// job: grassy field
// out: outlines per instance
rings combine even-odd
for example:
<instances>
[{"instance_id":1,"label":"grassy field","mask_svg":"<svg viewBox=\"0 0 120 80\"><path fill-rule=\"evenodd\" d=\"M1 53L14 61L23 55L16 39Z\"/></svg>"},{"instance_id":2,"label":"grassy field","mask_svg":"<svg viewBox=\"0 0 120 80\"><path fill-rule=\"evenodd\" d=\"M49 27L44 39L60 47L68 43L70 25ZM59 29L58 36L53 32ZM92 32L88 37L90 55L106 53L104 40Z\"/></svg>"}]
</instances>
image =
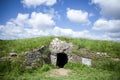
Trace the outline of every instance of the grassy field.
<instances>
[{"instance_id":1,"label":"grassy field","mask_svg":"<svg viewBox=\"0 0 120 80\"><path fill-rule=\"evenodd\" d=\"M33 49L41 47L43 45L48 46L49 44L55 37L39 37L37 38L24 39L18 40L8 40L0 41L0 57L4 56L11 52L16 52L16 53L20 54L26 51L33 50ZM98 52L104 52L109 53L107 54L113 57L117 57L120 58L120 43L118 42L107 41L93 40L78 38L71 38L61 37L57 37L60 39L68 42L72 42L75 45L80 48L86 48L93 51Z\"/></svg>"},{"instance_id":2,"label":"grassy field","mask_svg":"<svg viewBox=\"0 0 120 80\"><path fill-rule=\"evenodd\" d=\"M0 54L1 52L0 57L8 55L10 52L15 52L19 54L20 54L26 51L30 51L34 49L39 48L44 45L44 46L48 46L50 42L51 40L52 42L53 37L42 37L38 38L34 38L28 39L14 40L8 40L0 41Z\"/></svg>"},{"instance_id":3,"label":"grassy field","mask_svg":"<svg viewBox=\"0 0 120 80\"><path fill-rule=\"evenodd\" d=\"M53 75L55 76L50 76L50 70L57 68L51 65L44 64L41 68L38 68L38 69L31 72L27 71L25 72L21 75L16 75L12 73L5 76L5 80L119 80L120 78L119 73L118 73L114 71L105 70L99 69L88 67L85 65L83 65L79 63L68 63L65 67L65 69L70 69L72 72L68 74L70 75L66 76L59 76Z\"/></svg>"},{"instance_id":4,"label":"grassy field","mask_svg":"<svg viewBox=\"0 0 120 80\"><path fill-rule=\"evenodd\" d=\"M18 58L11 62L9 60L3 61L5 62L0 62L0 79L3 80L120 80L120 63L111 60L103 57L104 58L100 58L96 59L95 60L93 67L88 67L84 65L77 63L70 63L66 64L65 68L73 71L74 72L68 75L70 76L64 77L51 77L47 76L51 73L48 72L52 69L56 68L55 66L51 65L44 64L41 68L37 69L33 69L29 68L25 71L22 71L21 68L22 62L21 58ZM49 46L50 42L56 37L39 37L37 38L26 39L16 40L6 40L0 41L0 58L6 56L8 56L10 52L15 52L19 54L20 55L26 51L30 51L34 49L39 48L43 45L45 46ZM57 37L60 39L68 42L72 42L77 48L85 48L92 51L97 52L105 52L110 56L113 58L120 58L120 43L118 42L106 41L92 40L79 38L75 38Z\"/></svg>"}]
</instances>

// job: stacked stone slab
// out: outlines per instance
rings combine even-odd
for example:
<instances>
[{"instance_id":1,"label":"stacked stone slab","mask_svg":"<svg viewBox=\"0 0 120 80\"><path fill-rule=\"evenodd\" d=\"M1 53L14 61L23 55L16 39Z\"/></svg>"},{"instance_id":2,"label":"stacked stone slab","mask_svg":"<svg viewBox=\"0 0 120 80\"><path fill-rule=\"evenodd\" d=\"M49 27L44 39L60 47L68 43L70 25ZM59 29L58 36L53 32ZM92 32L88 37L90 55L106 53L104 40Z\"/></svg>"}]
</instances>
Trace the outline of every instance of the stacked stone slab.
<instances>
[{"instance_id":1,"label":"stacked stone slab","mask_svg":"<svg viewBox=\"0 0 120 80\"><path fill-rule=\"evenodd\" d=\"M46 47L45 46L42 46L41 48L38 49L34 49L33 51L25 52L23 57L25 58L24 65L22 66L27 67L30 66L34 68L38 68L39 66L42 66L43 63L48 63L48 64L50 63L49 56L46 55L45 50L46 50ZM46 56L47 56L47 57Z\"/></svg>"},{"instance_id":2,"label":"stacked stone slab","mask_svg":"<svg viewBox=\"0 0 120 80\"><path fill-rule=\"evenodd\" d=\"M51 63L55 65L56 65L57 55L59 53L64 53L68 55L68 60L69 62L69 58L73 44L72 46L72 43L68 43L64 41L62 41L57 38L53 39L54 40L50 43L49 47L51 54L50 58L51 56Z\"/></svg>"}]
</instances>

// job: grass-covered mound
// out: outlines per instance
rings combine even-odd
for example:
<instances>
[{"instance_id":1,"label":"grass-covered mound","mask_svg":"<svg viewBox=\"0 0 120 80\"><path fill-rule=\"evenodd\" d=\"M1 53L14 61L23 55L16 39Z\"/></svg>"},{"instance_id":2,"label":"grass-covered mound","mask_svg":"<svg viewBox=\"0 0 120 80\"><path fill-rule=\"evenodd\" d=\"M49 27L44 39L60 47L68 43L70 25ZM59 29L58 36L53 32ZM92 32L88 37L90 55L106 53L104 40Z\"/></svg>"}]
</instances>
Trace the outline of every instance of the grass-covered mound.
<instances>
[{"instance_id":1,"label":"grass-covered mound","mask_svg":"<svg viewBox=\"0 0 120 80\"><path fill-rule=\"evenodd\" d=\"M56 37L40 37L36 38L25 39L15 40L1 40L0 43L0 54L1 52L0 57L1 57L5 55L6 55L11 52L15 52L19 54L25 52L25 51L29 51L33 49L41 47L42 45L47 46L49 46L49 43ZM117 57L120 58L120 43L118 42L107 41L93 40L78 38L71 38L61 37L57 37L60 39L68 42L72 42L73 44L79 48L86 48L93 51L98 52L104 52L109 53L107 54L113 57Z\"/></svg>"},{"instance_id":2,"label":"grass-covered mound","mask_svg":"<svg viewBox=\"0 0 120 80\"><path fill-rule=\"evenodd\" d=\"M9 55L9 53L13 52L17 53L19 57L16 58L11 61L7 60L3 61L0 62L0 79L5 80L120 80L120 66L119 62L114 61L108 58L103 57L95 58L96 59L92 62L94 63L92 68L78 63L69 63L64 67L73 71L73 73L66 77L48 77L49 72L52 69L56 67L52 67L54 66L44 64L43 66L37 69L34 69L30 67L28 67L25 71L23 70L22 69L23 60L21 56L24 52L28 51L32 51L34 49L39 48L44 45L45 46L49 46L50 42L56 37L40 37L36 38L25 39L15 40L0 40L0 58L3 57L5 57ZM97 52L105 52L112 58L120 58L120 43L118 42L107 41L93 40L79 38L75 38L57 37L61 40L63 40L67 42L72 42L74 46L74 48L73 52L77 52L75 53L79 54L79 51L76 50L79 50L81 48L85 48L92 51ZM47 77L45 77L46 75Z\"/></svg>"}]
</instances>

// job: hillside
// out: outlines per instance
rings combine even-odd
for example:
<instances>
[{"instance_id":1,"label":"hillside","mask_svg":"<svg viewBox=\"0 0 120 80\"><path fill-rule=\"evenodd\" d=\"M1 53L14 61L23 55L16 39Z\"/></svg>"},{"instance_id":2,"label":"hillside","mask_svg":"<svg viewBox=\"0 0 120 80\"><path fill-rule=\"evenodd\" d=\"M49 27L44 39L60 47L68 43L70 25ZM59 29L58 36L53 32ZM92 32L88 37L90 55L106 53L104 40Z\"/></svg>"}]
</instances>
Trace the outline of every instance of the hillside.
<instances>
[{"instance_id":1,"label":"hillside","mask_svg":"<svg viewBox=\"0 0 120 80\"><path fill-rule=\"evenodd\" d=\"M5 60L0 62L0 78L4 80L62 80L62 79L66 80L70 79L68 80L119 80L120 78L119 74L120 76L119 70L120 72L120 66L119 61L112 60L115 59L120 59L120 43L116 42L108 41L92 40L79 38L75 38L57 37L61 40L68 42L72 42L74 46L73 45L72 53L73 53L80 56L85 56L88 54L81 53L80 50L85 49L95 53L100 52L106 53L109 57L103 57L105 56L100 57L96 57L93 59L93 63L92 67L89 67L85 65L78 63L67 63L64 68L66 69L70 69L71 71L71 73L66 76L63 77L59 76L51 76L49 75L51 70L57 68L56 66L49 64L45 64L45 63L40 67L36 69L29 67L24 71L22 69L22 60L21 56L24 55L22 54L28 51L32 51L41 47L41 46L45 46L48 48L50 43L55 37L39 37L37 38L26 39L16 40L6 40L0 41L0 57L1 59L6 57L9 56L10 53L17 53L18 57L13 59L11 61L8 59ZM49 50L50 49L46 49L48 50L44 53L48 54Z\"/></svg>"},{"instance_id":2,"label":"hillside","mask_svg":"<svg viewBox=\"0 0 120 80\"><path fill-rule=\"evenodd\" d=\"M11 52L15 52L19 54L21 54L21 53L26 51L33 50L33 49L41 47L43 45L48 46L50 42L51 41L53 41L51 40L55 38L53 37L39 37L41 38L37 37L39 38L24 39L16 40L6 40L0 41L0 53L1 53L0 57L4 56L5 55L6 55ZM75 47L82 48L86 48L93 51L98 52L104 52L109 53L107 54L113 57L117 57L120 58L120 53L119 55L120 49L120 43L118 42L107 41L93 40L78 38L72 38L58 37L58 38L67 42L71 42L77 46Z\"/></svg>"}]
</instances>

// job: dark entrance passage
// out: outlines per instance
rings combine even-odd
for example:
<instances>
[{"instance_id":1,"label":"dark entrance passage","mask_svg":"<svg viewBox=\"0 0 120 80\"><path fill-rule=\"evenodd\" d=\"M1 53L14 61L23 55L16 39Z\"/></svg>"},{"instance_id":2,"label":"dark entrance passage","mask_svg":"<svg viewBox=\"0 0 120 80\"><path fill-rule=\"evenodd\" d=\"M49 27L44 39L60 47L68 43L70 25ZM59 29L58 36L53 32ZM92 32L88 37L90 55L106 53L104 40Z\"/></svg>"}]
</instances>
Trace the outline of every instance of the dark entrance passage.
<instances>
[{"instance_id":1,"label":"dark entrance passage","mask_svg":"<svg viewBox=\"0 0 120 80\"><path fill-rule=\"evenodd\" d=\"M61 68L63 68L66 63L68 62L68 58L67 54L63 53L58 53L57 56L57 61L56 65Z\"/></svg>"}]
</instances>

